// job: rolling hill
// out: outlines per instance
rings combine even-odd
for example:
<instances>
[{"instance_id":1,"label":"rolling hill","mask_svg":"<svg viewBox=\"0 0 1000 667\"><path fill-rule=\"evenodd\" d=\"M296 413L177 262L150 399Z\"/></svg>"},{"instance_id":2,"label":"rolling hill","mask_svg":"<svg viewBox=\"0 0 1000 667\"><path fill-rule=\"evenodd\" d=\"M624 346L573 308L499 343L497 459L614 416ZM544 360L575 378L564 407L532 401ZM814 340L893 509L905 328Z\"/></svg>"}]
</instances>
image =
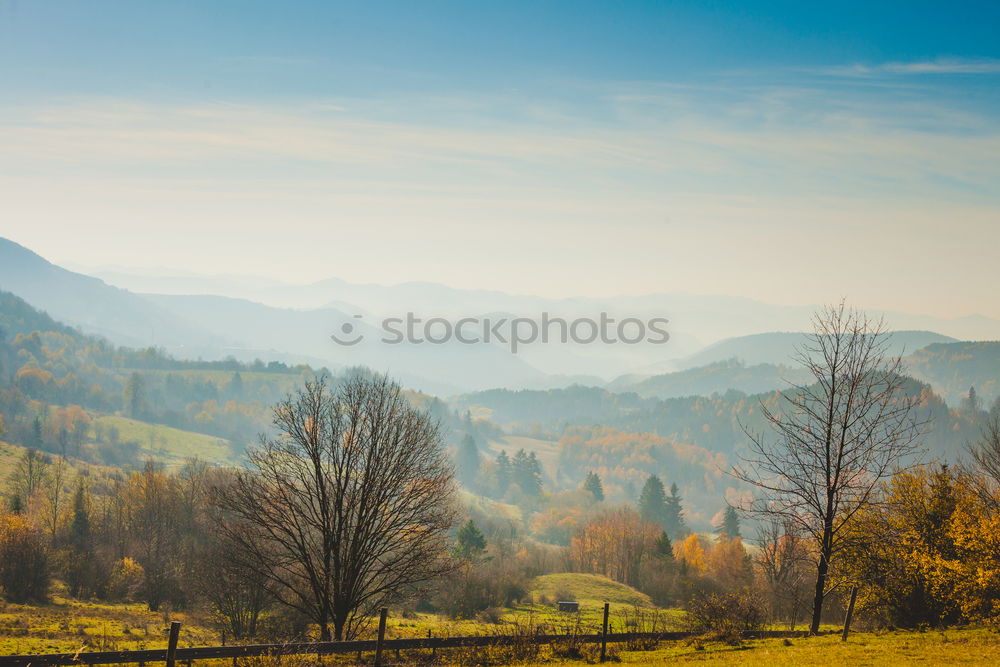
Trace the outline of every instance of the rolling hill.
<instances>
[{"instance_id":1,"label":"rolling hill","mask_svg":"<svg viewBox=\"0 0 1000 667\"><path fill-rule=\"evenodd\" d=\"M143 346L156 345L179 351L192 346L223 345L225 341L210 334L193 323L164 310L148 300L126 290L111 286L98 279L69 271L49 262L23 246L0 237L0 289L17 295L37 309L44 311L54 318L93 334L103 336L120 345Z\"/></svg>"},{"instance_id":2,"label":"rolling hill","mask_svg":"<svg viewBox=\"0 0 1000 667\"><path fill-rule=\"evenodd\" d=\"M765 364L783 364L792 366L796 365L793 360L796 348L807 342L807 334L794 332L772 332L726 339L711 345L679 362L681 368L691 368L736 359L748 365ZM930 331L893 331L887 354L904 356L933 343L956 343L956 339Z\"/></svg>"}]
</instances>

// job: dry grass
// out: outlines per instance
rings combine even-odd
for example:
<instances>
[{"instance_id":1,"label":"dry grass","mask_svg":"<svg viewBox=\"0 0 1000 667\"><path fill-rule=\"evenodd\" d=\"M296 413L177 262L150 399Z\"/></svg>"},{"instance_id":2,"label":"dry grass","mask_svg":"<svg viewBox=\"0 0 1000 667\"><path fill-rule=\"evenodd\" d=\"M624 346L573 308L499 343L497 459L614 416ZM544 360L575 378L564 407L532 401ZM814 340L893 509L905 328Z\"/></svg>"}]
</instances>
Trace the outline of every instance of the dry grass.
<instances>
[{"instance_id":1,"label":"dry grass","mask_svg":"<svg viewBox=\"0 0 1000 667\"><path fill-rule=\"evenodd\" d=\"M220 640L218 634L204 625L204 620L195 615L184 613L149 612L142 604L115 604L78 601L55 596L50 604L37 606L9 604L0 604L0 654L27 654L111 650L136 650L162 648L166 646L165 630L172 619L182 621L180 646L216 645Z\"/></svg>"}]
</instances>

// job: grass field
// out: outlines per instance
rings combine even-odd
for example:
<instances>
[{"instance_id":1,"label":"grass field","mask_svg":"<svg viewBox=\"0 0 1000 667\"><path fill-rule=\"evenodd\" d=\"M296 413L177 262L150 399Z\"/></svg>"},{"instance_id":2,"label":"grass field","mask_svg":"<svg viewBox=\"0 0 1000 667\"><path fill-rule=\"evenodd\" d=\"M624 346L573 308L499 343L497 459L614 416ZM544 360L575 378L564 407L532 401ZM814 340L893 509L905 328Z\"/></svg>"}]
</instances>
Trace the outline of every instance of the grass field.
<instances>
[{"instance_id":1,"label":"grass field","mask_svg":"<svg viewBox=\"0 0 1000 667\"><path fill-rule=\"evenodd\" d=\"M701 644L690 642L677 642L651 652L623 652L619 654L622 663L639 665L670 664L727 665L771 667L778 665L793 665L797 667L830 667L838 665L889 667L900 665L1000 665L1000 636L995 632L979 629L962 629L937 632L895 632L883 634L855 633L843 644L837 634L791 640L770 640L748 641L738 648L721 643Z\"/></svg>"},{"instance_id":2,"label":"grass field","mask_svg":"<svg viewBox=\"0 0 1000 667\"><path fill-rule=\"evenodd\" d=\"M156 425L118 416L100 416L93 421L106 430L112 427L117 428L121 442L133 441L139 444L141 458L148 457L171 466L179 465L189 459L195 458L208 463L233 463L233 453L229 442L225 439L161 425Z\"/></svg>"},{"instance_id":3,"label":"grass field","mask_svg":"<svg viewBox=\"0 0 1000 667\"><path fill-rule=\"evenodd\" d=\"M0 604L0 655L112 650L132 650L161 648L166 645L165 629L171 620L182 621L182 631L179 642L181 646L216 645L220 640L218 634L204 625L203 620L193 615L182 613L165 614L148 611L144 604L115 604L79 601L54 595L50 604L36 606L32 605Z\"/></svg>"},{"instance_id":4,"label":"grass field","mask_svg":"<svg viewBox=\"0 0 1000 667\"><path fill-rule=\"evenodd\" d=\"M1000 663L1000 634L982 629L953 629L923 632L853 633L846 644L836 634L788 640L749 640L738 646L701 640L663 642L654 651L624 651L620 645L609 645L612 660L631 665L690 664L773 667L781 665L800 667L931 665L995 665ZM149 612L142 604L113 604L73 601L54 594L51 604L39 606L0 604L0 655L86 651L164 648L166 640L164 631L172 619L183 622L179 646L204 646L221 644L221 636L197 613ZM487 625L476 621L453 622L430 614L391 615L388 637L426 636L429 629L434 636L511 634L511 620L523 625L531 614L536 625L555 615L532 604L505 611L505 622ZM478 664L477 657L442 651L432 663L426 651L402 652L402 662L412 664ZM586 659L568 659L554 655L550 647L541 647L534 657L513 662L528 667L557 664L582 665L593 661L595 647L590 645ZM617 597L619 605L640 601L625 590L607 590L603 582L577 580L569 583L590 594L608 593ZM534 583L538 592L566 583L550 576ZM354 664L354 655L327 658L330 664ZM315 664L304 659L286 659L282 665ZM252 663L269 667L274 661L259 660ZM196 664L214 667L213 661ZM590 605L581 599L584 610Z\"/></svg>"}]
</instances>

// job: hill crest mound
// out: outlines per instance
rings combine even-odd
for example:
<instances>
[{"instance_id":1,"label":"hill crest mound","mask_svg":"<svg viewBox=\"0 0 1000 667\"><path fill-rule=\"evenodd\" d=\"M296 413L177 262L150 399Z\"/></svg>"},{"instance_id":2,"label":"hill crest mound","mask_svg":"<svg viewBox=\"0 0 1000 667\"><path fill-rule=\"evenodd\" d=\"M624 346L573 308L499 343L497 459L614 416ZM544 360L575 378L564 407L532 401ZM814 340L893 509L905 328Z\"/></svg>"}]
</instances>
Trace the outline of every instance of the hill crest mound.
<instances>
[{"instance_id":1,"label":"hill crest mound","mask_svg":"<svg viewBox=\"0 0 1000 667\"><path fill-rule=\"evenodd\" d=\"M649 607L654 606L649 596L631 587L600 575L576 573L560 573L539 576L531 581L530 592L532 599L538 602L543 597L553 602L567 597L579 602L602 603L606 601L611 603Z\"/></svg>"}]
</instances>

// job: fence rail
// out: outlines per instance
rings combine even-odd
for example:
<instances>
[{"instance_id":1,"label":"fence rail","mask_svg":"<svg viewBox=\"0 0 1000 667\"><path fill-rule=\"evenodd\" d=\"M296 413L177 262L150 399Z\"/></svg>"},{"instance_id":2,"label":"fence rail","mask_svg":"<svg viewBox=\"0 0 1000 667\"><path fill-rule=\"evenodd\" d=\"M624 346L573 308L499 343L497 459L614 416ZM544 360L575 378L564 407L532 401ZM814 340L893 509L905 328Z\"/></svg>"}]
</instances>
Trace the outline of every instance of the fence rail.
<instances>
[{"instance_id":1,"label":"fence rail","mask_svg":"<svg viewBox=\"0 0 1000 667\"><path fill-rule=\"evenodd\" d=\"M516 636L473 636L388 639L381 642L383 650L439 649L490 646L501 646L521 643L544 644L570 640L585 643L617 643L646 639L669 641L683 640L694 636L689 632L644 632L576 635L558 634ZM204 647L176 648L173 657L176 662L185 663L189 661L212 659L228 659L261 656L300 655L325 655L361 652L376 652L380 643L378 639L352 641L241 645ZM0 656L0 667L25 666L139 664L167 662L169 648L149 650L111 651L29 655L14 655ZM774 630L746 634L745 638L785 638L806 636L807 632Z\"/></svg>"}]
</instances>

